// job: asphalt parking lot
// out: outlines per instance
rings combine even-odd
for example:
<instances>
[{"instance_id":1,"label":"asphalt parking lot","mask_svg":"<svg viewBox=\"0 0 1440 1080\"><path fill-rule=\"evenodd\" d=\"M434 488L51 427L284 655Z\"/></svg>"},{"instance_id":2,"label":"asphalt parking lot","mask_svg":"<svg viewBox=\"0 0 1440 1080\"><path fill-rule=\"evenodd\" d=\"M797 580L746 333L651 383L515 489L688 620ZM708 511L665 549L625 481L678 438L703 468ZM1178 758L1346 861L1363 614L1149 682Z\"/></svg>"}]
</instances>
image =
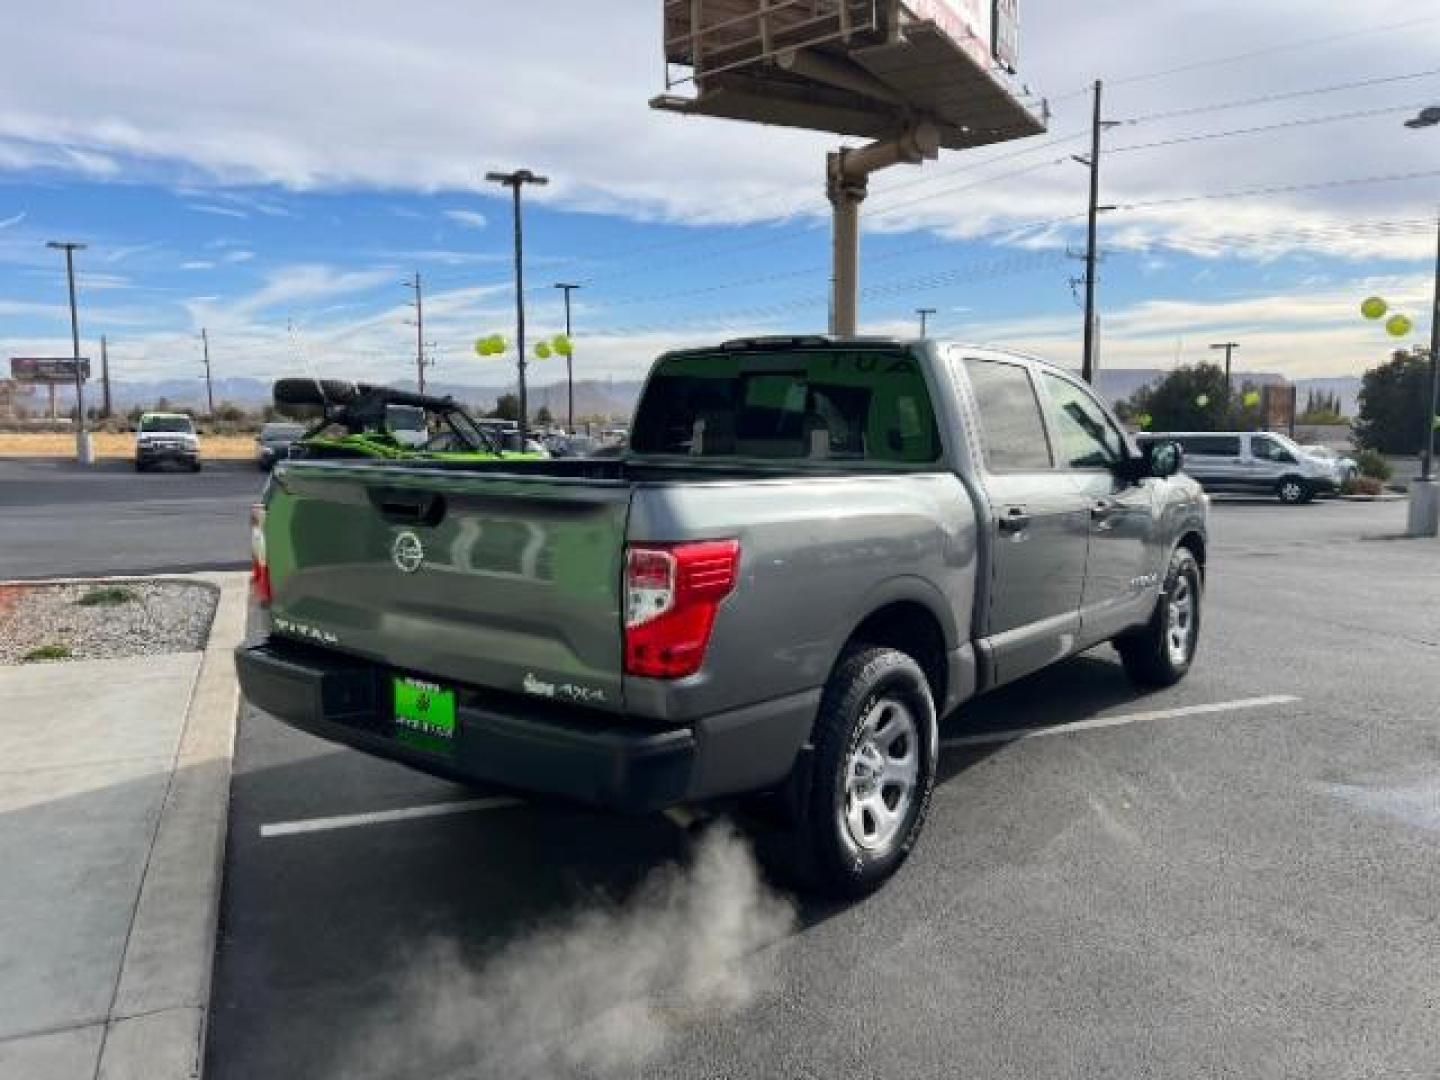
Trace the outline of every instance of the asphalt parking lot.
<instances>
[{"instance_id":1,"label":"asphalt parking lot","mask_svg":"<svg viewBox=\"0 0 1440 1080\"><path fill-rule=\"evenodd\" d=\"M496 799L314 740L247 709L239 729L207 1070L210 1078L582 1076L713 1077L1431 1077L1440 1058L1440 926L1435 917L1436 846L1440 830L1440 544L1401 539L1404 504L1325 503L1296 508L1244 501L1216 503L1202 651L1190 678L1170 691L1138 695L1104 647L967 707L946 722L942 777L926 833L908 867L877 895L849 907L806 904L751 880L744 848L713 834L700 845L667 818L621 819Z\"/></svg>"},{"instance_id":2,"label":"asphalt parking lot","mask_svg":"<svg viewBox=\"0 0 1440 1080\"><path fill-rule=\"evenodd\" d=\"M171 468L136 474L128 461L106 460L86 469L64 459L0 459L0 579L241 569L249 565L248 507L259 495L264 478L250 462L208 461L200 474Z\"/></svg>"}]
</instances>

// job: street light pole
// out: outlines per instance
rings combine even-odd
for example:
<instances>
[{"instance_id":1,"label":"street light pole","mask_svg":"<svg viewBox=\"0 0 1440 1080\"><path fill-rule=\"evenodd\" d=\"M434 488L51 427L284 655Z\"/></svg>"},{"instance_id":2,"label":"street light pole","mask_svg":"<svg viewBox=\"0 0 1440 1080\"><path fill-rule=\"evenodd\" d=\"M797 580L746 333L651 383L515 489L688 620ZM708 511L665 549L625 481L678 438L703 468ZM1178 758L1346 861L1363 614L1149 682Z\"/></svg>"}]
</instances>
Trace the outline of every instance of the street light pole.
<instances>
[{"instance_id":1,"label":"street light pole","mask_svg":"<svg viewBox=\"0 0 1440 1080\"><path fill-rule=\"evenodd\" d=\"M74 251L86 249L87 245L81 243L52 241L47 243L48 248L65 251L69 300L76 399L76 445L77 461L81 464L90 464L91 460L89 443L85 423L83 387L78 329L78 318L73 261Z\"/></svg>"},{"instance_id":2,"label":"street light pole","mask_svg":"<svg viewBox=\"0 0 1440 1080\"><path fill-rule=\"evenodd\" d=\"M528 404L526 378L525 328L523 263L522 188L525 184L548 185L548 178L534 174L529 170L523 169L508 173L490 172L486 174L485 180L511 188L513 197L514 262L516 291L516 326L519 411L519 426L522 448L528 432Z\"/></svg>"},{"instance_id":3,"label":"street light pole","mask_svg":"<svg viewBox=\"0 0 1440 1080\"><path fill-rule=\"evenodd\" d=\"M1440 536L1440 487L1434 475L1434 450L1436 415L1440 407L1440 225L1437 225L1437 249L1432 299L1429 356L1430 365L1428 390L1425 396L1425 413L1422 431L1422 472L1411 492L1407 533L1413 536ZM1404 123L1411 129L1440 126L1440 106L1431 106L1421 110L1418 115Z\"/></svg>"},{"instance_id":4,"label":"street light pole","mask_svg":"<svg viewBox=\"0 0 1440 1080\"><path fill-rule=\"evenodd\" d=\"M927 336L928 316L936 314L937 309L931 308L916 308L916 313L920 319L920 337L923 339Z\"/></svg>"},{"instance_id":5,"label":"street light pole","mask_svg":"<svg viewBox=\"0 0 1440 1080\"><path fill-rule=\"evenodd\" d=\"M1209 347L1213 350L1223 349L1225 353L1225 388L1227 405L1233 394L1231 374L1232 368L1232 352L1240 347L1239 343L1233 342L1224 342L1222 343L1212 343Z\"/></svg>"},{"instance_id":6,"label":"street light pole","mask_svg":"<svg viewBox=\"0 0 1440 1080\"><path fill-rule=\"evenodd\" d=\"M582 287L578 284L566 283L556 283L554 287L563 290L565 314L565 335L571 349L566 353L568 402L567 421L567 428L572 435L575 431L573 377L573 340L571 336L571 293Z\"/></svg>"}]
</instances>

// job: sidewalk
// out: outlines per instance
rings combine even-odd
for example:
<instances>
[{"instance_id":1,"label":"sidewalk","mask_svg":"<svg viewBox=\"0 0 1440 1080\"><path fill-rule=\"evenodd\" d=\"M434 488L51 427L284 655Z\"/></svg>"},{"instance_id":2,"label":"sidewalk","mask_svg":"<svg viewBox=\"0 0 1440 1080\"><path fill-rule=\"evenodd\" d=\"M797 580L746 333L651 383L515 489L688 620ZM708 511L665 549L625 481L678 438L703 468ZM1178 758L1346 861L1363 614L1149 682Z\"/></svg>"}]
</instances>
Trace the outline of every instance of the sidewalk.
<instances>
[{"instance_id":1,"label":"sidewalk","mask_svg":"<svg viewBox=\"0 0 1440 1080\"><path fill-rule=\"evenodd\" d=\"M205 652L0 668L0 1029L0 1080L167 1079L199 1075L217 914L237 695L231 650L242 638L247 611L244 574L195 575L223 590Z\"/></svg>"}]
</instances>

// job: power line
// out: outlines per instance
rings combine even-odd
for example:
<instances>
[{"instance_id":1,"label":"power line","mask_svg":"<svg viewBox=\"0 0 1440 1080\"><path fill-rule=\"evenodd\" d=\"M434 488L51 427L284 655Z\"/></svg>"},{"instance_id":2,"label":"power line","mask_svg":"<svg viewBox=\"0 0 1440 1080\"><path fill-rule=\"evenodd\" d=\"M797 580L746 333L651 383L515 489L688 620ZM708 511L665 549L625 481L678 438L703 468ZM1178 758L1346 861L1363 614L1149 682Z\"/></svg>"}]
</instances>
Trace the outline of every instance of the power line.
<instances>
[{"instance_id":1,"label":"power line","mask_svg":"<svg viewBox=\"0 0 1440 1080\"><path fill-rule=\"evenodd\" d=\"M1440 68L1419 72L1373 78L1350 82L1277 93L1187 108L1145 114L1122 121L1127 124L1136 124L1266 104L1363 88L1432 76L1440 73Z\"/></svg>"},{"instance_id":2,"label":"power line","mask_svg":"<svg viewBox=\"0 0 1440 1080\"><path fill-rule=\"evenodd\" d=\"M1415 105L1405 105L1363 110L1311 118L1295 119L1256 126L1176 137L1144 143L1109 148L1108 153L1123 153L1260 133L1284 129L1301 127L1380 116L1414 109Z\"/></svg>"},{"instance_id":3,"label":"power line","mask_svg":"<svg viewBox=\"0 0 1440 1080\"><path fill-rule=\"evenodd\" d=\"M1201 194L1140 202L1120 204L1117 209L1125 211L1201 201L1222 200L1353 186L1407 181L1440 176L1440 169L1417 172L1316 182Z\"/></svg>"},{"instance_id":4,"label":"power line","mask_svg":"<svg viewBox=\"0 0 1440 1080\"><path fill-rule=\"evenodd\" d=\"M1384 33L1440 21L1440 15L1431 15L1378 26L1353 28L1344 32L1307 39L1285 42L1249 51L1185 63L1171 67L1109 79L1111 86L1123 85L1162 78L1204 68L1223 65L1288 51L1293 51L1343 40L1352 40L1360 36Z\"/></svg>"}]
</instances>

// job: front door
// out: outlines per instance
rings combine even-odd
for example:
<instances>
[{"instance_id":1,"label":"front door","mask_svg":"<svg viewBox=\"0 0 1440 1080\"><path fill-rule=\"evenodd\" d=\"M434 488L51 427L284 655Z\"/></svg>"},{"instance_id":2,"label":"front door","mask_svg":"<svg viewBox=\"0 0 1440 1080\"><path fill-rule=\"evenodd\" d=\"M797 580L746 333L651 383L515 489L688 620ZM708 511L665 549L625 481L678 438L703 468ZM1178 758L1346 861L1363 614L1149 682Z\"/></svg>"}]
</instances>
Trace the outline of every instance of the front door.
<instances>
[{"instance_id":1,"label":"front door","mask_svg":"<svg viewBox=\"0 0 1440 1080\"><path fill-rule=\"evenodd\" d=\"M1122 630L1144 620L1153 609L1160 585L1161 555L1156 546L1158 535L1157 481L1132 482L1121 478L1119 468L1129 454L1124 436L1103 405L1080 383L1049 370L1041 373L1059 468L1082 495L1088 510L1089 543L1081 606L1081 647L1109 639Z\"/></svg>"},{"instance_id":2,"label":"front door","mask_svg":"<svg viewBox=\"0 0 1440 1080\"><path fill-rule=\"evenodd\" d=\"M976 400L983 458L982 481L991 512L986 526L991 533L989 607L981 613L981 649L992 663L993 684L1011 681L1073 652L1077 646L1090 513L1085 495L1055 467L1037 393L1028 366L1017 362L970 358L964 362Z\"/></svg>"}]
</instances>

